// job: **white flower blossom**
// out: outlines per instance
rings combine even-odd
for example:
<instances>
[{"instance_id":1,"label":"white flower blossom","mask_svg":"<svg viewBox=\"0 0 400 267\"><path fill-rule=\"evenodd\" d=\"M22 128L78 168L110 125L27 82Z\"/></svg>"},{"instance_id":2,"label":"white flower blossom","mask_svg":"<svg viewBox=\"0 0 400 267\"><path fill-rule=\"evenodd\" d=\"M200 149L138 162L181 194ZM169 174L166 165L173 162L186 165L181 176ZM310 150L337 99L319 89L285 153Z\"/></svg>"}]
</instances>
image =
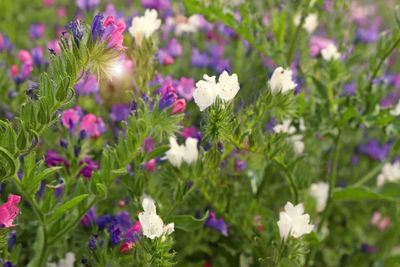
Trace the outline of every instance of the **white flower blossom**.
<instances>
[{"instance_id":1,"label":"white flower blossom","mask_svg":"<svg viewBox=\"0 0 400 267\"><path fill-rule=\"evenodd\" d=\"M205 74L202 80L196 83L196 89L193 93L193 97L195 102L199 107L201 112L210 106L215 102L217 95L224 101L228 101L233 99L241 88L238 81L238 76L235 74L229 75L225 70L219 77L218 83L217 84L215 76L210 77Z\"/></svg>"},{"instance_id":2,"label":"white flower blossom","mask_svg":"<svg viewBox=\"0 0 400 267\"><path fill-rule=\"evenodd\" d=\"M284 69L281 67L277 67L274 71L269 82L270 87L273 94L280 92L285 93L293 89L298 85L292 81L292 71L289 69Z\"/></svg>"},{"instance_id":3,"label":"white flower blossom","mask_svg":"<svg viewBox=\"0 0 400 267\"><path fill-rule=\"evenodd\" d=\"M222 100L227 101L228 101L234 98L240 89L240 87L237 74L232 74L230 77L229 75L226 71L222 71L224 72L219 76L219 85L217 94Z\"/></svg>"},{"instance_id":4,"label":"white flower blossom","mask_svg":"<svg viewBox=\"0 0 400 267\"><path fill-rule=\"evenodd\" d=\"M303 135L294 135L288 138L288 140L292 143L295 154L298 155L302 154L304 152L304 148L305 146L303 140L302 142Z\"/></svg>"},{"instance_id":5,"label":"white flower blossom","mask_svg":"<svg viewBox=\"0 0 400 267\"><path fill-rule=\"evenodd\" d=\"M317 212L321 212L325 209L328 198L329 188L329 184L325 182L321 182L317 183L311 184L310 191L311 196L314 197L317 203Z\"/></svg>"},{"instance_id":6,"label":"white flower blossom","mask_svg":"<svg viewBox=\"0 0 400 267\"><path fill-rule=\"evenodd\" d=\"M397 163L386 163L383 167L381 172L382 173L378 175L377 180L377 186L382 186L385 182L389 181L390 182L394 182L400 180L400 161L395 162Z\"/></svg>"},{"instance_id":7,"label":"white flower blossom","mask_svg":"<svg viewBox=\"0 0 400 267\"><path fill-rule=\"evenodd\" d=\"M309 233L314 229L314 225L309 223L310 222L310 218L308 214L304 214L304 208L302 203L295 206L288 201L284 207L285 211L280 213L279 221L277 223L279 228L280 234L281 239L286 240L289 235L290 235L296 238Z\"/></svg>"},{"instance_id":8,"label":"white flower blossom","mask_svg":"<svg viewBox=\"0 0 400 267\"><path fill-rule=\"evenodd\" d=\"M295 127L290 125L291 123L291 121L289 120L283 120L282 124L278 124L273 127L274 132L277 133L284 133L291 134L295 133L296 129Z\"/></svg>"},{"instance_id":9,"label":"white flower blossom","mask_svg":"<svg viewBox=\"0 0 400 267\"><path fill-rule=\"evenodd\" d=\"M313 13L311 14L309 14L305 19L303 26L304 29L310 34L317 28L318 24L318 18L317 14ZM300 23L301 16L302 15L298 14L294 17L293 23L294 21L295 26L298 26Z\"/></svg>"},{"instance_id":10,"label":"white flower blossom","mask_svg":"<svg viewBox=\"0 0 400 267\"><path fill-rule=\"evenodd\" d=\"M175 30L175 34L180 35L184 34L185 33L194 33L196 32L202 27L204 19L200 14L194 14L187 19L187 21L179 23L176 23ZM173 24L175 24L175 20L173 18Z\"/></svg>"},{"instance_id":11,"label":"white flower blossom","mask_svg":"<svg viewBox=\"0 0 400 267\"><path fill-rule=\"evenodd\" d=\"M206 110L205 109L213 104L216 98L217 94L219 85L216 82L215 76L209 77L206 73L203 77L204 80L201 80L196 83L196 89L193 93L193 97L195 102L199 107L201 111Z\"/></svg>"},{"instance_id":12,"label":"white flower blossom","mask_svg":"<svg viewBox=\"0 0 400 267\"><path fill-rule=\"evenodd\" d=\"M185 145L178 145L178 144L175 137L171 136L169 139L170 144L170 148L166 153L166 157L170 162L172 165L179 168L181 166L182 162L183 161L184 161L189 164L190 164L196 161L198 157L198 151L197 146L198 140L190 137L186 139Z\"/></svg>"},{"instance_id":13,"label":"white flower blossom","mask_svg":"<svg viewBox=\"0 0 400 267\"><path fill-rule=\"evenodd\" d=\"M74 253L70 252L69 251L66 255L65 259L60 259L58 263L47 263L47 267L74 267L74 263L76 259Z\"/></svg>"},{"instance_id":14,"label":"white flower blossom","mask_svg":"<svg viewBox=\"0 0 400 267\"><path fill-rule=\"evenodd\" d=\"M144 197L142 201L142 205L144 212L139 213L139 220L142 227L143 234L148 238L153 239L161 236L164 234L171 234L174 230L174 223L171 223L165 226L162 220L156 213L156 209L154 201L151 197Z\"/></svg>"},{"instance_id":15,"label":"white flower blossom","mask_svg":"<svg viewBox=\"0 0 400 267\"><path fill-rule=\"evenodd\" d=\"M340 58L341 56L341 55L338 51L337 47L333 44L329 44L325 49L321 50L321 54L323 59L327 61L329 61L333 59L336 60Z\"/></svg>"},{"instance_id":16,"label":"white flower blossom","mask_svg":"<svg viewBox=\"0 0 400 267\"><path fill-rule=\"evenodd\" d=\"M145 12L144 16L138 17L133 18L131 27L129 28L129 32L135 39L136 44L139 46L141 45L143 38L144 38L148 39L156 30L160 28L161 22L161 20L157 18L158 14L156 10L151 10L147 9Z\"/></svg>"},{"instance_id":17,"label":"white flower blossom","mask_svg":"<svg viewBox=\"0 0 400 267\"><path fill-rule=\"evenodd\" d=\"M399 101L393 110L390 111L390 114L394 116L399 116L400 114L400 101Z\"/></svg>"}]
</instances>

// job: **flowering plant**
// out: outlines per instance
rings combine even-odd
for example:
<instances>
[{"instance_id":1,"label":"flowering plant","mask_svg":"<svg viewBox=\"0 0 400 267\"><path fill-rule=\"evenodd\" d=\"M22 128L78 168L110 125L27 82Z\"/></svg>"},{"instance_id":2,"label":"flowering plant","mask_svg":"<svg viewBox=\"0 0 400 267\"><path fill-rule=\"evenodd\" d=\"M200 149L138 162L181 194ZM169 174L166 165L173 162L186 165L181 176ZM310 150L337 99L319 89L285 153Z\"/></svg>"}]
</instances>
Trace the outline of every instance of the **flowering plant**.
<instances>
[{"instance_id":1,"label":"flowering plant","mask_svg":"<svg viewBox=\"0 0 400 267\"><path fill-rule=\"evenodd\" d=\"M400 264L398 219L400 194L400 67L398 63L400 47L400 11L391 0L383 2L312 0L295 1L199 0L172 1L168 0L115 1L87 0L66 1L38 0L0 1L0 216L0 264L7 266L343 266L396 266Z\"/></svg>"}]
</instances>

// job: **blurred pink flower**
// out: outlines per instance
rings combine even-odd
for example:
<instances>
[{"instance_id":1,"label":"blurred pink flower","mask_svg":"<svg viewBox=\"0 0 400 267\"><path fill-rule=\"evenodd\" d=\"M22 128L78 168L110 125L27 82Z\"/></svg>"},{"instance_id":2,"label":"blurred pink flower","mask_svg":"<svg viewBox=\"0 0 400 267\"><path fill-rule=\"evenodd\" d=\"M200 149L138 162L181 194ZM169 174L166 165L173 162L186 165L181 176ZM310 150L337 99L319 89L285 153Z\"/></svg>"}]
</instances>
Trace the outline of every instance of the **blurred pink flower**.
<instances>
[{"instance_id":1,"label":"blurred pink flower","mask_svg":"<svg viewBox=\"0 0 400 267\"><path fill-rule=\"evenodd\" d=\"M21 197L16 195L10 195L7 202L1 206L0 207L0 224L3 224L6 228L14 226L16 226L12 224L14 219L18 217L19 213L19 208L15 206L20 202Z\"/></svg>"}]
</instances>

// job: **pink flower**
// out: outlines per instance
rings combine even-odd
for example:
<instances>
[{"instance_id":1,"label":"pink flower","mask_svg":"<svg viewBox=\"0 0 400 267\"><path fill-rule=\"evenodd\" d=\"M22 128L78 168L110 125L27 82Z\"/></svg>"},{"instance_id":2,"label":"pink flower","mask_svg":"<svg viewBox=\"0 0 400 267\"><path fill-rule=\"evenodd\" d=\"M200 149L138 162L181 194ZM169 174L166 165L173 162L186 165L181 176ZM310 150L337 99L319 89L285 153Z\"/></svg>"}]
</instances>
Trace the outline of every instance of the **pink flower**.
<instances>
[{"instance_id":1,"label":"pink flower","mask_svg":"<svg viewBox=\"0 0 400 267\"><path fill-rule=\"evenodd\" d=\"M378 228L381 232L382 231L387 228L391 226L391 221L390 217L386 216L380 221L380 222L378 226Z\"/></svg>"},{"instance_id":2,"label":"pink flower","mask_svg":"<svg viewBox=\"0 0 400 267\"><path fill-rule=\"evenodd\" d=\"M18 56L21 61L26 64L33 64L33 59L31 55L28 51L24 50L20 50L18 53Z\"/></svg>"},{"instance_id":3,"label":"pink flower","mask_svg":"<svg viewBox=\"0 0 400 267\"><path fill-rule=\"evenodd\" d=\"M16 226L12 224L14 219L18 217L19 213L19 208L15 206L20 202L21 197L16 195L10 195L7 202L1 206L0 207L0 224L3 224L6 228L14 226Z\"/></svg>"},{"instance_id":4,"label":"pink flower","mask_svg":"<svg viewBox=\"0 0 400 267\"><path fill-rule=\"evenodd\" d=\"M149 160L146 164L146 167L149 172L150 172L154 171L155 167L155 159L153 159Z\"/></svg>"},{"instance_id":5,"label":"pink flower","mask_svg":"<svg viewBox=\"0 0 400 267\"><path fill-rule=\"evenodd\" d=\"M61 118L63 126L71 130L75 128L76 125L79 121L80 117L78 112L74 109L69 109L65 111L62 114Z\"/></svg>"},{"instance_id":6,"label":"pink flower","mask_svg":"<svg viewBox=\"0 0 400 267\"><path fill-rule=\"evenodd\" d=\"M45 7L49 7L53 5L53 0L43 0L43 4Z\"/></svg>"},{"instance_id":7,"label":"pink flower","mask_svg":"<svg viewBox=\"0 0 400 267\"><path fill-rule=\"evenodd\" d=\"M104 22L103 25L105 28L104 35L103 33L102 41L109 39L108 43L108 47L114 47L121 50L121 49L125 49L127 47L122 46L123 40L124 38L122 34L124 31L126 27L125 23L121 20L118 20L116 24L113 16L108 16Z\"/></svg>"},{"instance_id":8,"label":"pink flower","mask_svg":"<svg viewBox=\"0 0 400 267\"><path fill-rule=\"evenodd\" d=\"M178 86L177 85L177 90L180 96L181 96L187 100L187 101L191 101L193 98L193 93L195 89L195 82L193 78L188 78L182 77Z\"/></svg>"},{"instance_id":9,"label":"pink flower","mask_svg":"<svg viewBox=\"0 0 400 267\"><path fill-rule=\"evenodd\" d=\"M175 104L173 110L172 108L171 114L174 114L184 111L186 107L186 103L184 99L178 99Z\"/></svg>"},{"instance_id":10,"label":"pink flower","mask_svg":"<svg viewBox=\"0 0 400 267\"><path fill-rule=\"evenodd\" d=\"M57 7L57 17L63 18L67 15L67 11L65 7L61 6Z\"/></svg>"},{"instance_id":11,"label":"pink flower","mask_svg":"<svg viewBox=\"0 0 400 267\"><path fill-rule=\"evenodd\" d=\"M371 218L370 223L373 225L378 225L378 224L381 219L381 213L379 212L374 212L372 217Z\"/></svg>"},{"instance_id":12,"label":"pink flower","mask_svg":"<svg viewBox=\"0 0 400 267\"><path fill-rule=\"evenodd\" d=\"M80 129L81 131L84 130L88 136L93 136L91 137L97 138L100 134L99 129L98 131L97 119L95 115L91 114L88 114L84 116L82 120Z\"/></svg>"},{"instance_id":13,"label":"pink flower","mask_svg":"<svg viewBox=\"0 0 400 267\"><path fill-rule=\"evenodd\" d=\"M59 45L57 40L53 40L47 43L47 48L50 49L54 50L57 54L61 54L61 49Z\"/></svg>"},{"instance_id":14,"label":"pink flower","mask_svg":"<svg viewBox=\"0 0 400 267\"><path fill-rule=\"evenodd\" d=\"M125 206L125 201L120 201L119 204L119 206L122 210Z\"/></svg>"},{"instance_id":15,"label":"pink flower","mask_svg":"<svg viewBox=\"0 0 400 267\"><path fill-rule=\"evenodd\" d=\"M128 253L134 249L135 245L135 243L133 242L126 242L122 244L120 251L120 253Z\"/></svg>"},{"instance_id":16,"label":"pink flower","mask_svg":"<svg viewBox=\"0 0 400 267\"><path fill-rule=\"evenodd\" d=\"M12 65L11 68L11 73L13 77L16 77L19 73L19 69L17 65Z\"/></svg>"}]
</instances>

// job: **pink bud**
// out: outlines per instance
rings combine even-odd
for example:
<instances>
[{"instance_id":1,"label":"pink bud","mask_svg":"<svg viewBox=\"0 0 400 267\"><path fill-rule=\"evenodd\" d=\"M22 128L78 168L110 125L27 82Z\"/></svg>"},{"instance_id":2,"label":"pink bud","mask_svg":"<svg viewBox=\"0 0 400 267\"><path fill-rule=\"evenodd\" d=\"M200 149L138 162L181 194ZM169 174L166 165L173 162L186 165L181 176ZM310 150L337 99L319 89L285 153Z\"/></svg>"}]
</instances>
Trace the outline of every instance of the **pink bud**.
<instances>
[{"instance_id":1,"label":"pink bud","mask_svg":"<svg viewBox=\"0 0 400 267\"><path fill-rule=\"evenodd\" d=\"M155 167L155 159L153 159L149 160L146 164L146 167L149 172L150 172L154 171Z\"/></svg>"},{"instance_id":2,"label":"pink bud","mask_svg":"<svg viewBox=\"0 0 400 267\"><path fill-rule=\"evenodd\" d=\"M119 205L122 210L125 206L125 201L120 201L119 204Z\"/></svg>"},{"instance_id":3,"label":"pink bud","mask_svg":"<svg viewBox=\"0 0 400 267\"><path fill-rule=\"evenodd\" d=\"M59 7L57 7L57 17L63 18L67 15L67 11L65 7L61 6Z\"/></svg>"},{"instance_id":4,"label":"pink bud","mask_svg":"<svg viewBox=\"0 0 400 267\"><path fill-rule=\"evenodd\" d=\"M174 63L174 58L169 55L167 55L164 57L163 64L166 65L170 65Z\"/></svg>"},{"instance_id":5,"label":"pink bud","mask_svg":"<svg viewBox=\"0 0 400 267\"><path fill-rule=\"evenodd\" d=\"M11 68L11 72L13 77L16 77L19 73L19 69L17 65L12 65Z\"/></svg>"},{"instance_id":6,"label":"pink bud","mask_svg":"<svg viewBox=\"0 0 400 267\"><path fill-rule=\"evenodd\" d=\"M371 218L370 223L373 225L378 225L378 224L381 219L381 213L379 212L374 212L372 217Z\"/></svg>"},{"instance_id":7,"label":"pink bud","mask_svg":"<svg viewBox=\"0 0 400 267\"><path fill-rule=\"evenodd\" d=\"M128 253L134 249L135 245L135 243L133 242L126 242L122 244L120 251L120 253Z\"/></svg>"},{"instance_id":8,"label":"pink bud","mask_svg":"<svg viewBox=\"0 0 400 267\"><path fill-rule=\"evenodd\" d=\"M184 99L178 99L175 104L174 108L172 109L171 114L174 114L184 111L186 107L186 103Z\"/></svg>"},{"instance_id":9,"label":"pink bud","mask_svg":"<svg viewBox=\"0 0 400 267\"><path fill-rule=\"evenodd\" d=\"M380 222L378 226L378 228L381 232L382 231L387 228L391 226L391 222L390 217L386 216L380 221Z\"/></svg>"}]
</instances>

